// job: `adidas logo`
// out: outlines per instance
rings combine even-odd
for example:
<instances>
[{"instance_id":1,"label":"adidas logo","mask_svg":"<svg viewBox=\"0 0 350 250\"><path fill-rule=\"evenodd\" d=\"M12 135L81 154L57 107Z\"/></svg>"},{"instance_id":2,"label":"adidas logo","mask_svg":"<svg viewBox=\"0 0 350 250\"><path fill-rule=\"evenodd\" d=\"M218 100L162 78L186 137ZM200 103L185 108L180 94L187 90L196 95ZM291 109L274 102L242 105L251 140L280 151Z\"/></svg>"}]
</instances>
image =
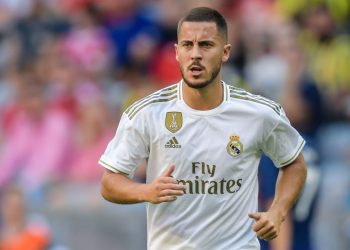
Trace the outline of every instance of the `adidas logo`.
<instances>
[{"instance_id":1,"label":"adidas logo","mask_svg":"<svg viewBox=\"0 0 350 250\"><path fill-rule=\"evenodd\" d=\"M165 145L165 148L181 148L181 146L175 137L171 138Z\"/></svg>"}]
</instances>

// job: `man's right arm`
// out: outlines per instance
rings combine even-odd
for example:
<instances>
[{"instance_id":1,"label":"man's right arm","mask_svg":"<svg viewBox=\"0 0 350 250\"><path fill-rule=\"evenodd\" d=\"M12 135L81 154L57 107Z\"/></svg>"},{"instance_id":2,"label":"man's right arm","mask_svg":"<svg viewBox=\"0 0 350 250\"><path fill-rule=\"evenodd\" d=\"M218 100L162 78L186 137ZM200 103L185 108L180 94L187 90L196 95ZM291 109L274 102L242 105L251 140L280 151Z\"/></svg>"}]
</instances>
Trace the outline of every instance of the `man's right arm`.
<instances>
[{"instance_id":1,"label":"man's right arm","mask_svg":"<svg viewBox=\"0 0 350 250\"><path fill-rule=\"evenodd\" d=\"M128 178L127 174L113 172L107 169L104 172L102 179L101 195L108 201L121 204L130 204L144 202L148 202L156 204L163 202L171 202L176 200L178 195L179 196L184 194L185 187L177 182L171 175L175 168L174 166L169 166L166 171L152 182L147 184L142 183L138 183Z\"/></svg>"}]
</instances>

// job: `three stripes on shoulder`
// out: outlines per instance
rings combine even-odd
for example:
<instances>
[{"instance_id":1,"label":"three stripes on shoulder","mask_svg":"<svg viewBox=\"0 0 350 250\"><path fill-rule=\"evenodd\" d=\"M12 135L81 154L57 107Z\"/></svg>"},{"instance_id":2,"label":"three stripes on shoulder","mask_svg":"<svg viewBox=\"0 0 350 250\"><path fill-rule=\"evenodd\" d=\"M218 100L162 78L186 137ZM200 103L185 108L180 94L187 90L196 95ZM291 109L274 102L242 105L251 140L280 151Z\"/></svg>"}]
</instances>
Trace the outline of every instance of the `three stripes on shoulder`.
<instances>
[{"instance_id":1,"label":"three stripes on shoulder","mask_svg":"<svg viewBox=\"0 0 350 250\"><path fill-rule=\"evenodd\" d=\"M127 114L130 120L135 117L135 115L139 112L144 108L152 104L157 103L168 102L174 100L178 98L178 84L175 84L160 90L156 92L137 101L126 109L125 113ZM230 97L233 98L251 101L264 105L270 108L279 115L281 114L281 108L280 104L261 96L252 94L242 89L229 85Z\"/></svg>"},{"instance_id":2,"label":"three stripes on shoulder","mask_svg":"<svg viewBox=\"0 0 350 250\"><path fill-rule=\"evenodd\" d=\"M177 84L175 84L158 91L137 101L126 109L125 113L127 114L130 120L140 111L144 108L154 103L167 102L172 100L177 99L178 95Z\"/></svg>"},{"instance_id":3,"label":"three stripes on shoulder","mask_svg":"<svg viewBox=\"0 0 350 250\"><path fill-rule=\"evenodd\" d=\"M255 95L248 92L242 89L234 87L235 86L229 86L230 93L230 97L233 98L241 99L249 101L252 101L266 106L270 108L279 115L281 114L281 109L282 109L281 105L273 101L259 95Z\"/></svg>"}]
</instances>

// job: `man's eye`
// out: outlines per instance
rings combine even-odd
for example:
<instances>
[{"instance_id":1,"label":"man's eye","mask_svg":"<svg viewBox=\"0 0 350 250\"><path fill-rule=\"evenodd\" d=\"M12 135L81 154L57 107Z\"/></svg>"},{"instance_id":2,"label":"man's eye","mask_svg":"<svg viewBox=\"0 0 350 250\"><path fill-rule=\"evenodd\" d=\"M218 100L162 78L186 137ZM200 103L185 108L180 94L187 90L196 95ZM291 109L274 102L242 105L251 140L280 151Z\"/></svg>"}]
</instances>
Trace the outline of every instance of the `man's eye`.
<instances>
[{"instance_id":1,"label":"man's eye","mask_svg":"<svg viewBox=\"0 0 350 250\"><path fill-rule=\"evenodd\" d=\"M212 47L212 44L208 43L204 43L200 46L207 48Z\"/></svg>"}]
</instances>

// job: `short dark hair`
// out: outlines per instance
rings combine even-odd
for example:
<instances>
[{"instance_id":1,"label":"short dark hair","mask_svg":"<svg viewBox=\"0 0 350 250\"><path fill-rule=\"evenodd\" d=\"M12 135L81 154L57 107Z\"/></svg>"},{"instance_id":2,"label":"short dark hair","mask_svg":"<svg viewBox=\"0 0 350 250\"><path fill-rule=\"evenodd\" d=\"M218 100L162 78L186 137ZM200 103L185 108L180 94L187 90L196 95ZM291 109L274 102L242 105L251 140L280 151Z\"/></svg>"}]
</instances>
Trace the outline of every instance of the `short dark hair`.
<instances>
[{"instance_id":1,"label":"short dark hair","mask_svg":"<svg viewBox=\"0 0 350 250\"><path fill-rule=\"evenodd\" d=\"M177 32L177 36L179 36L179 32L183 22L214 22L216 25L219 33L221 34L225 41L227 41L228 33L227 24L225 18L217 11L213 9L206 7L198 7L190 10L188 14L181 18L178 23Z\"/></svg>"}]
</instances>

